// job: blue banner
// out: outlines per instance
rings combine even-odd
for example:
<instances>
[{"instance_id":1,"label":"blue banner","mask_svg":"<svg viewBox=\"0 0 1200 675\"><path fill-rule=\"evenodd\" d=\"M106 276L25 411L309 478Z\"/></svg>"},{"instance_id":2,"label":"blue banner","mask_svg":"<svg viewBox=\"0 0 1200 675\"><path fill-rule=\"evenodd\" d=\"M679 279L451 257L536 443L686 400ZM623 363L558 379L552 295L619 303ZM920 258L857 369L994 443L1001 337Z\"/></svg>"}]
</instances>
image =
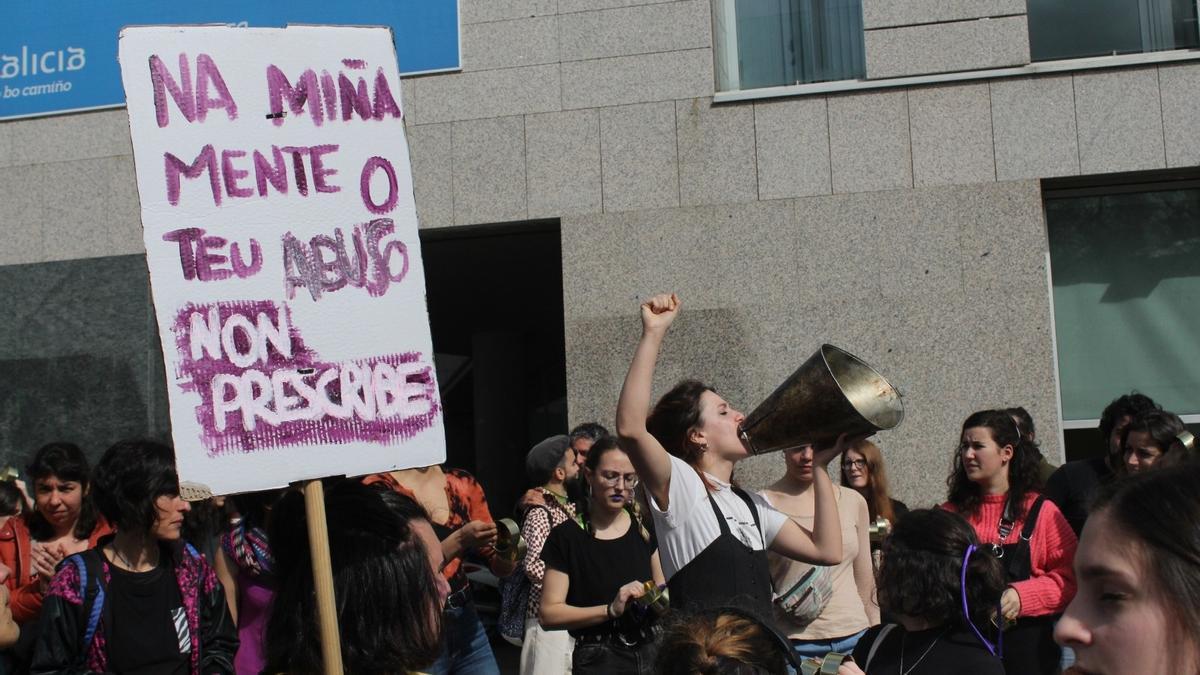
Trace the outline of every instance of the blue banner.
<instances>
[{"instance_id":1,"label":"blue banner","mask_svg":"<svg viewBox=\"0 0 1200 675\"><path fill-rule=\"evenodd\" d=\"M401 75L453 70L460 66L458 0L357 0L353 4L331 0L292 0L288 3L211 0L193 3L164 2L160 0L58 0L52 1L18 0L5 4L0 17L0 120L125 105L117 57L118 34L122 26L156 24L223 24L253 27L282 27L289 24L384 25L392 27Z\"/></svg>"}]
</instances>

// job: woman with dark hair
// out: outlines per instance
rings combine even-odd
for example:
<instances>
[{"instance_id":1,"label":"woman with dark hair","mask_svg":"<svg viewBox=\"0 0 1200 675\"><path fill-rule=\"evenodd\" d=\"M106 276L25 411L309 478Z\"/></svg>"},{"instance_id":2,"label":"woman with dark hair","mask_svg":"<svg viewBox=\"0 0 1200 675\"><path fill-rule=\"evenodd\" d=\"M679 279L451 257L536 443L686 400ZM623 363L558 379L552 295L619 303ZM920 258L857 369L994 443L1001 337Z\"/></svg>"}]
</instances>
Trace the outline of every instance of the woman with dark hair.
<instances>
[{"instance_id":1,"label":"woman with dark hair","mask_svg":"<svg viewBox=\"0 0 1200 675\"><path fill-rule=\"evenodd\" d=\"M1124 454L1124 464L1127 474L1133 474L1151 468L1170 454L1186 452L1179 442L1179 435L1187 429L1181 419L1175 414L1159 410L1152 410L1138 414L1123 431L1121 444Z\"/></svg>"},{"instance_id":2,"label":"woman with dark hair","mask_svg":"<svg viewBox=\"0 0 1200 675\"><path fill-rule=\"evenodd\" d=\"M868 508L869 522L873 525L881 516L891 528L909 509L905 503L891 497L885 463L880 448L870 441L863 439L848 447L842 458L841 469L841 484L859 493L865 500ZM874 564L878 566L882 537L871 537L870 547Z\"/></svg>"},{"instance_id":3,"label":"woman with dark hair","mask_svg":"<svg viewBox=\"0 0 1200 675\"><path fill-rule=\"evenodd\" d=\"M191 506L180 497L173 449L153 440L121 441L107 450L94 471L95 502L103 515L117 526L116 534L101 539L96 548L69 557L54 576L45 599L31 673L113 672L124 673L233 673L233 658L238 642L219 581L204 558L180 537L184 518Z\"/></svg>"},{"instance_id":4,"label":"woman with dark hair","mask_svg":"<svg viewBox=\"0 0 1200 675\"><path fill-rule=\"evenodd\" d=\"M219 549L214 561L214 567L225 591L227 604L238 629L239 646L234 663L236 672L257 675L265 668L265 649L264 636L267 618L274 593L273 557L266 532L269 522L268 515L283 491L279 489L235 495L231 499L242 517L220 536Z\"/></svg>"},{"instance_id":5,"label":"woman with dark hair","mask_svg":"<svg viewBox=\"0 0 1200 675\"><path fill-rule=\"evenodd\" d=\"M1056 506L1038 493L1038 457L1009 414L1001 409L975 412L964 421L959 444L948 481L948 500L942 508L962 514L973 527L984 547L1001 560L1008 584L999 598L1002 619L1016 623L1004 635L1004 661L1006 673L1022 675L1057 672L1061 652L1052 640L1053 621L1074 595L1075 581L1071 566L1078 540Z\"/></svg>"},{"instance_id":6,"label":"woman with dark hair","mask_svg":"<svg viewBox=\"0 0 1200 675\"><path fill-rule=\"evenodd\" d=\"M650 402L654 368L665 333L681 309L677 296L659 295L640 305L643 331L621 393L617 410L617 432L646 491L659 542L663 569L669 585L673 608L692 609L731 604L735 599L767 616L771 610L772 588L766 553L768 549L798 561L829 565L841 560L842 542L833 486L824 469L843 449L844 438L833 448L818 449L814 454L814 526L811 535L759 496L745 492L732 483L735 464L751 454L739 432L744 416L706 385L689 379L668 390L650 412Z\"/></svg>"},{"instance_id":7,"label":"woman with dark hair","mask_svg":"<svg viewBox=\"0 0 1200 675\"><path fill-rule=\"evenodd\" d=\"M1077 664L1071 672L1098 675L1136 673L1200 674L1200 526L1200 499L1196 496L1200 478L1200 464L1188 462L1171 470L1140 473L1105 489L1100 495L1086 524L1074 563L1079 575L1079 590L1054 631L1059 643L1074 650Z\"/></svg>"},{"instance_id":8,"label":"woman with dark hair","mask_svg":"<svg viewBox=\"0 0 1200 675\"><path fill-rule=\"evenodd\" d=\"M997 631L992 622L998 597L1006 584L1001 563L980 544L972 527L961 516L939 509L922 509L913 511L900 521L884 545L878 584L880 604L898 623L870 628L852 654L862 670L872 674L897 672L915 675L1002 675L1005 671L998 654Z\"/></svg>"},{"instance_id":9,"label":"woman with dark hair","mask_svg":"<svg viewBox=\"0 0 1200 675\"><path fill-rule=\"evenodd\" d=\"M46 589L54 575L56 566L66 557L93 547L101 537L111 532L111 526L97 515L90 491L90 466L81 448L69 443L59 442L46 445L37 451L25 471L33 487L34 506L20 517L9 519L0 530L0 562L13 571L6 584L11 592L10 601L14 619L21 624L32 622L39 614Z\"/></svg>"},{"instance_id":10,"label":"woman with dark hair","mask_svg":"<svg viewBox=\"0 0 1200 675\"><path fill-rule=\"evenodd\" d=\"M461 673L499 675L499 668L486 633L474 604L471 587L462 563L467 555L475 555L487 561L490 570L498 577L506 577L514 571L516 562L497 555L494 547L497 537L497 527L491 515L482 485L466 471L434 465L370 475L362 479L365 484L384 486L415 501L427 512L440 541L442 553L446 561L442 571L451 588L445 611L442 654L429 669L433 675L453 675Z\"/></svg>"},{"instance_id":11,"label":"woman with dark hair","mask_svg":"<svg viewBox=\"0 0 1200 675\"><path fill-rule=\"evenodd\" d=\"M657 588L665 584L654 539L642 523L634 492L639 482L628 457L613 437L603 437L592 444L583 470L589 497L577 505L586 529L569 520L553 528L540 553L545 565L539 620L546 630L567 629L575 640L571 671L577 675L648 674L654 662L657 615L649 609L635 605L634 600L645 595L647 581Z\"/></svg>"},{"instance_id":12,"label":"woman with dark hair","mask_svg":"<svg viewBox=\"0 0 1200 675\"><path fill-rule=\"evenodd\" d=\"M442 627L442 606L450 588L438 572L443 562L440 545L424 511L414 501L390 491L360 484L357 480L339 480L326 487L325 502L343 667L346 673L384 673L400 675L428 667L438 657ZM276 592L267 628L267 665L263 673L321 674L323 667L304 495L291 490L275 506L268 531L274 545Z\"/></svg>"}]
</instances>

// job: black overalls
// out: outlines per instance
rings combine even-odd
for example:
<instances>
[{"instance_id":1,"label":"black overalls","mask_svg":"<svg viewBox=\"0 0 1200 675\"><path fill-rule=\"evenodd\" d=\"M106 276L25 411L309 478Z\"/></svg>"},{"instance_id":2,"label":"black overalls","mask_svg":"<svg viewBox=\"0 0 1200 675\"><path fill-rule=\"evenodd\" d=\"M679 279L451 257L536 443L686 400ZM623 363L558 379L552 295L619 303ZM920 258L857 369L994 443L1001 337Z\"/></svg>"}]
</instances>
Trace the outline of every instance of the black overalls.
<instances>
[{"instance_id":1,"label":"black overalls","mask_svg":"<svg viewBox=\"0 0 1200 675\"><path fill-rule=\"evenodd\" d=\"M762 620L770 622L773 593L766 550L753 550L731 533L727 520L710 493L708 499L719 525L720 535L673 575L668 584L672 609L695 611L715 607L732 606L751 611ZM738 487L730 486L734 493L747 504L765 546L766 543L757 509L748 495Z\"/></svg>"},{"instance_id":2,"label":"black overalls","mask_svg":"<svg viewBox=\"0 0 1200 675\"><path fill-rule=\"evenodd\" d=\"M1061 651L1053 639L1053 630L1057 615L1032 617L1020 617L1003 635L1003 663L1007 674L1034 675L1057 673L1059 668ZM1029 542L1035 528L1038 516L1045 497L1040 495L1031 505L1017 543L1003 545L1002 565L1009 583L1026 580L1032 576L1032 566Z\"/></svg>"}]
</instances>

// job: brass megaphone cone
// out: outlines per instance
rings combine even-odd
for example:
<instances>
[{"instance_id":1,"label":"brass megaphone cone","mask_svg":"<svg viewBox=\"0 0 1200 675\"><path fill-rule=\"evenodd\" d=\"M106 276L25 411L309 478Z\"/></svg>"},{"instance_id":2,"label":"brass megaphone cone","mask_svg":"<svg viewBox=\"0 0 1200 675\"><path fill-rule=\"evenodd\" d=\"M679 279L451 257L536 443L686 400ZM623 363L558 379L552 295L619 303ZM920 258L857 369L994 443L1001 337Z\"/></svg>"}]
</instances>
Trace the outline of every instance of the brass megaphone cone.
<instances>
[{"instance_id":1,"label":"brass megaphone cone","mask_svg":"<svg viewBox=\"0 0 1200 675\"><path fill-rule=\"evenodd\" d=\"M824 344L764 401L753 410L742 424L741 434L753 454L761 454L806 444L831 445L841 433L852 435L896 428L903 419L903 406L899 392L873 368L860 359L835 346Z\"/></svg>"}]
</instances>

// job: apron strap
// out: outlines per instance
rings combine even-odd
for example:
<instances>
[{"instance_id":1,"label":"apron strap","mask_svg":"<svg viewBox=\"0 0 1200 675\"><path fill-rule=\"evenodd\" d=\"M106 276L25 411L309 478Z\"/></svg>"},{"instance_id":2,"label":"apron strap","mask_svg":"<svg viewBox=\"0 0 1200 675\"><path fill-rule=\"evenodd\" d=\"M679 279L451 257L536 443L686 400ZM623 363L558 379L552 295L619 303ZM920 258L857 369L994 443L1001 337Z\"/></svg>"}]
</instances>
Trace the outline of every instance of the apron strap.
<instances>
[{"instance_id":1,"label":"apron strap","mask_svg":"<svg viewBox=\"0 0 1200 675\"><path fill-rule=\"evenodd\" d=\"M1029 541L1032 537L1041 508L1046 498L1044 495L1039 495L1031 506L1026 516L1026 519L1020 535L1022 540Z\"/></svg>"},{"instance_id":2,"label":"apron strap","mask_svg":"<svg viewBox=\"0 0 1200 675\"><path fill-rule=\"evenodd\" d=\"M725 535L730 534L729 527L723 514L713 498L711 492L707 492L708 500L716 517L721 535Z\"/></svg>"},{"instance_id":3,"label":"apron strap","mask_svg":"<svg viewBox=\"0 0 1200 675\"><path fill-rule=\"evenodd\" d=\"M756 527L760 535L760 539L763 543L764 551L767 547L760 519L759 514L755 505L747 493L738 487L731 485L732 491L744 501L749 509Z\"/></svg>"}]
</instances>

